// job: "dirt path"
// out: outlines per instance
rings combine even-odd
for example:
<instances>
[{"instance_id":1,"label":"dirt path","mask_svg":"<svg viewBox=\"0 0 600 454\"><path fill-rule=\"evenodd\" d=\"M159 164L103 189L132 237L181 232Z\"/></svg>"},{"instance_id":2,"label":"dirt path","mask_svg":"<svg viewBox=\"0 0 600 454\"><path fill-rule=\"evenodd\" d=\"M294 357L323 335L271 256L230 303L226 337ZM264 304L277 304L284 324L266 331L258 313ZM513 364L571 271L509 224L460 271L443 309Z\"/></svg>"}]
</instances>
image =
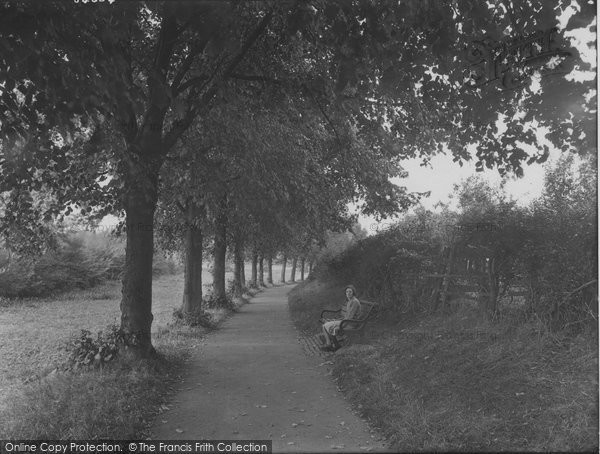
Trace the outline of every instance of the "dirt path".
<instances>
[{"instance_id":1,"label":"dirt path","mask_svg":"<svg viewBox=\"0 0 600 454\"><path fill-rule=\"evenodd\" d=\"M366 423L353 413L329 376L323 358L305 355L298 341L299 336L290 319L287 304L287 293L292 286L268 289L253 299L236 314L224 323L220 330L209 336L201 349L193 356L181 390L175 395L171 409L158 415L153 427L153 439L217 440L222 439L273 439L273 452L381 452L386 448L369 429Z\"/></svg>"}]
</instances>

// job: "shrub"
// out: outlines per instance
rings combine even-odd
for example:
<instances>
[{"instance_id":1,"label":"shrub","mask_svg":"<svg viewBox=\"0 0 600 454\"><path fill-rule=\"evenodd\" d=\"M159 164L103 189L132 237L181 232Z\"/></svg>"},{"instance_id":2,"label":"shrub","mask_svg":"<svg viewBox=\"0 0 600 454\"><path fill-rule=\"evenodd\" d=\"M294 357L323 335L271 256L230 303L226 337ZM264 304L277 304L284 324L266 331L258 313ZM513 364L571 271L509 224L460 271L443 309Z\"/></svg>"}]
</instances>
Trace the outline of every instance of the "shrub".
<instances>
[{"instance_id":1,"label":"shrub","mask_svg":"<svg viewBox=\"0 0 600 454\"><path fill-rule=\"evenodd\" d=\"M124 334L120 328L116 325L110 325L105 332L102 331L98 332L96 338L92 337L92 333L87 330L81 330L79 334L73 337L68 341L67 348L70 354L68 367L73 368L78 368L93 365L99 366L113 360L118 354L120 348L125 345L135 344L136 340L134 336Z\"/></svg>"},{"instance_id":2,"label":"shrub","mask_svg":"<svg viewBox=\"0 0 600 454\"><path fill-rule=\"evenodd\" d=\"M165 256L165 254L160 252L156 252L153 257L153 276L170 275L175 274L179 272L181 268L172 258Z\"/></svg>"},{"instance_id":3,"label":"shrub","mask_svg":"<svg viewBox=\"0 0 600 454\"><path fill-rule=\"evenodd\" d=\"M117 279L121 276L125 261L125 253L123 240L106 235L95 234L92 232L79 232L61 235L56 248L48 251L37 257L19 257L11 262L0 275L0 295L8 297L25 297L46 295L55 292L78 288L82 289L94 286L106 280Z\"/></svg>"},{"instance_id":4,"label":"shrub","mask_svg":"<svg viewBox=\"0 0 600 454\"><path fill-rule=\"evenodd\" d=\"M494 189L482 180L471 178L458 187L459 211L434 213L421 209L403 219L391 229L359 241L342 252L324 257L315 269L320 279L355 284L362 295L376 299L385 307L405 313L438 309L441 293L467 297L476 294L481 312L491 318L519 308L528 316L541 319L551 328L581 331L597 326L597 244L596 169L592 162L583 162L578 173L574 171L572 159L566 158L547 174L545 191L542 196L527 208L520 207L498 189ZM522 303L513 304L513 296L521 296Z\"/></svg>"},{"instance_id":5,"label":"shrub","mask_svg":"<svg viewBox=\"0 0 600 454\"><path fill-rule=\"evenodd\" d=\"M180 307L173 311L173 317L176 323L188 326L200 326L211 329L215 327L215 323L211 314L202 310L198 310L193 312L183 312Z\"/></svg>"},{"instance_id":6,"label":"shrub","mask_svg":"<svg viewBox=\"0 0 600 454\"><path fill-rule=\"evenodd\" d=\"M212 293L205 296L203 300L203 304L210 309L221 308L226 309L230 311L236 311L237 307L231 295L227 294L223 297L215 297Z\"/></svg>"}]
</instances>

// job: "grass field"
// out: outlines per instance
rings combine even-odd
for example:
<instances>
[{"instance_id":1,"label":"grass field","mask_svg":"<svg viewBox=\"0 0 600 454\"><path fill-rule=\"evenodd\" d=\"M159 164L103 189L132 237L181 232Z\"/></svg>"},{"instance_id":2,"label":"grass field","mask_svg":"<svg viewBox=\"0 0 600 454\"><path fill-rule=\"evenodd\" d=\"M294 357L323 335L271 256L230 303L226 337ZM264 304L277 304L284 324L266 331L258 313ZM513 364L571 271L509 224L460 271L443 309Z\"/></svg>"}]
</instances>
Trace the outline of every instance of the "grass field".
<instances>
[{"instance_id":1,"label":"grass field","mask_svg":"<svg viewBox=\"0 0 600 454\"><path fill-rule=\"evenodd\" d=\"M401 451L598 451L598 332L587 332L571 338L547 331L542 324L518 322L507 318L493 324L480 319L473 308L466 304L450 315L417 318L379 317L366 333L367 343L343 348L333 355L333 377L356 409L387 436L395 448ZM295 324L300 330L317 333L320 309L344 304L343 287L311 281L294 288L290 295L289 304Z\"/></svg>"},{"instance_id":2,"label":"grass field","mask_svg":"<svg viewBox=\"0 0 600 454\"><path fill-rule=\"evenodd\" d=\"M108 282L91 289L73 291L50 297L0 300L0 439L7 438L3 425L12 427L10 435L31 438L35 435L47 438L83 437L101 433L110 438L119 434L125 438L139 435L145 424L144 418L171 385L166 377L177 378L172 372L178 370L185 358L187 350L197 344L204 334L203 330L170 326L173 310L180 306L183 292L183 275L163 275L153 280L153 342L158 351L164 355L163 360L143 365L124 374L115 370L89 371L73 374L53 373L68 359L68 353L64 348L70 338L85 329L95 333L120 320L121 283L117 281ZM87 422L80 417L86 404L98 415ZM203 273L203 285L212 284L212 276L206 269ZM274 267L274 280L279 282L280 268ZM76 402L75 395L84 396L87 402ZM47 421L58 420L53 428ZM131 415L132 423L124 422ZM225 313L218 313L216 317L223 317ZM28 404L19 404L18 399ZM115 415L123 415L121 420Z\"/></svg>"}]
</instances>

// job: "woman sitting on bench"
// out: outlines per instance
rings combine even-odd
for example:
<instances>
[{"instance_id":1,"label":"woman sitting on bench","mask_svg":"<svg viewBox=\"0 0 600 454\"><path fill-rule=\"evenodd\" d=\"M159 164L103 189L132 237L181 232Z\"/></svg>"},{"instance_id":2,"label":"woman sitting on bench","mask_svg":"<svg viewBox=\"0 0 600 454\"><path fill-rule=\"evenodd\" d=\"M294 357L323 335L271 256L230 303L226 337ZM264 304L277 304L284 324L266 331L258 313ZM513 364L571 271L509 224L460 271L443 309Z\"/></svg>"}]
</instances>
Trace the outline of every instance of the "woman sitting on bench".
<instances>
[{"instance_id":1,"label":"woman sitting on bench","mask_svg":"<svg viewBox=\"0 0 600 454\"><path fill-rule=\"evenodd\" d=\"M339 344L336 337L338 334L342 320L335 320L326 322L322 326L323 334L319 336L324 345L320 348L327 351L332 351L339 348ZM350 320L355 319L359 316L361 308L360 303L356 296L357 292L353 285L349 285L345 287L346 301L347 299L345 310L344 320Z\"/></svg>"}]
</instances>

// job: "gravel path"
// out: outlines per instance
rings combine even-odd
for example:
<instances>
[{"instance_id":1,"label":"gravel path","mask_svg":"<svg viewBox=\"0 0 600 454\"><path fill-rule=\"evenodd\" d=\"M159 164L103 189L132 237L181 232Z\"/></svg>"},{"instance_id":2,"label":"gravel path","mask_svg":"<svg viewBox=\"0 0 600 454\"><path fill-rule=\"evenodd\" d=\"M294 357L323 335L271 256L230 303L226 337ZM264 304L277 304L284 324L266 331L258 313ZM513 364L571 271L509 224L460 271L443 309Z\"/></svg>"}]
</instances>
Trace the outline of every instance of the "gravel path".
<instances>
[{"instance_id":1,"label":"gravel path","mask_svg":"<svg viewBox=\"0 0 600 454\"><path fill-rule=\"evenodd\" d=\"M220 330L208 336L204 344L193 356L179 392L174 395L172 405L158 416L153 427L153 439L186 440L273 440L273 452L380 452L386 450L385 446L361 419L353 413L329 375L327 356L318 351L313 338L303 338L294 327L289 316L286 296L292 286L283 286L269 289L261 293L223 324Z\"/></svg>"}]
</instances>

